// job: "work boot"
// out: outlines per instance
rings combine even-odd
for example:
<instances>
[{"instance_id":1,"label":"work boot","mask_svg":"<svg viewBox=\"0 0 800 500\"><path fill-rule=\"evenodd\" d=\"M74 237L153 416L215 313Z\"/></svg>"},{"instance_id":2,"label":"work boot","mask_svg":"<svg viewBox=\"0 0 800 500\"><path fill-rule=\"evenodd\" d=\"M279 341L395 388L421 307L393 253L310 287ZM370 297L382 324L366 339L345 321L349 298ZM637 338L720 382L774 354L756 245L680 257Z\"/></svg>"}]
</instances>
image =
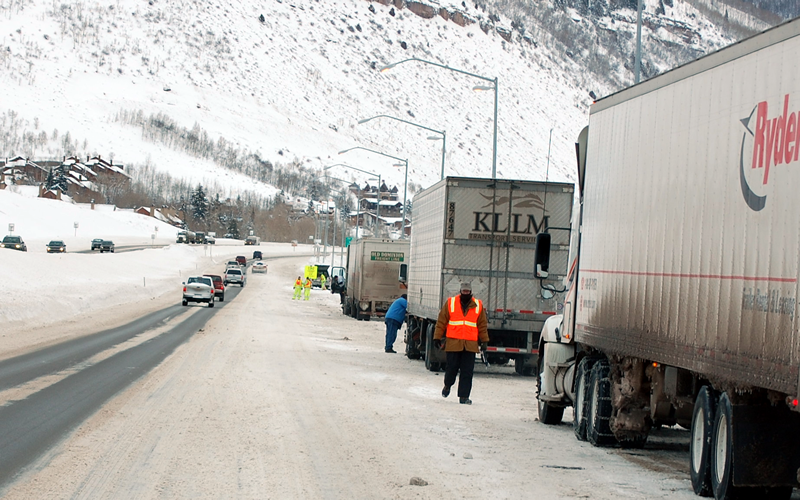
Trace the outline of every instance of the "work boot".
<instances>
[{"instance_id":1,"label":"work boot","mask_svg":"<svg viewBox=\"0 0 800 500\"><path fill-rule=\"evenodd\" d=\"M386 351L384 352L389 353L396 353L396 351L392 349L394 348L389 348L384 350Z\"/></svg>"},{"instance_id":2,"label":"work boot","mask_svg":"<svg viewBox=\"0 0 800 500\"><path fill-rule=\"evenodd\" d=\"M442 396L446 398L449 396L451 386L447 385L445 385L442 390Z\"/></svg>"},{"instance_id":3,"label":"work boot","mask_svg":"<svg viewBox=\"0 0 800 500\"><path fill-rule=\"evenodd\" d=\"M460 404L464 404L471 405L472 403L472 401L468 398L459 398L459 402Z\"/></svg>"}]
</instances>

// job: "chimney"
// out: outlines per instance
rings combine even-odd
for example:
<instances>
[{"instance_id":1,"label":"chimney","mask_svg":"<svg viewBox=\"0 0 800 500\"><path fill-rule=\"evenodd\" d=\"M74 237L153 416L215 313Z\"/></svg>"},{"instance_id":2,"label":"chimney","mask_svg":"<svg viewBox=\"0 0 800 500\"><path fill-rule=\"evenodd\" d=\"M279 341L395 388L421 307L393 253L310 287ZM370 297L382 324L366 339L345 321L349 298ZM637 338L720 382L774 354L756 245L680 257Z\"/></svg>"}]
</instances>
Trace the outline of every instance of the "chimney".
<instances>
[{"instance_id":1,"label":"chimney","mask_svg":"<svg viewBox=\"0 0 800 500\"><path fill-rule=\"evenodd\" d=\"M57 196L56 200L61 200L62 198L62 193L61 189L57 188L56 190Z\"/></svg>"},{"instance_id":2,"label":"chimney","mask_svg":"<svg viewBox=\"0 0 800 500\"><path fill-rule=\"evenodd\" d=\"M91 199L90 201L91 205L90 204L91 210L93 210L95 209L95 199Z\"/></svg>"},{"instance_id":3,"label":"chimney","mask_svg":"<svg viewBox=\"0 0 800 500\"><path fill-rule=\"evenodd\" d=\"M39 186L39 197L42 197L44 193L44 186L45 185L41 184Z\"/></svg>"},{"instance_id":4,"label":"chimney","mask_svg":"<svg viewBox=\"0 0 800 500\"><path fill-rule=\"evenodd\" d=\"M156 207L152 206L150 208L150 215L151 217L155 217L155 208Z\"/></svg>"}]
</instances>

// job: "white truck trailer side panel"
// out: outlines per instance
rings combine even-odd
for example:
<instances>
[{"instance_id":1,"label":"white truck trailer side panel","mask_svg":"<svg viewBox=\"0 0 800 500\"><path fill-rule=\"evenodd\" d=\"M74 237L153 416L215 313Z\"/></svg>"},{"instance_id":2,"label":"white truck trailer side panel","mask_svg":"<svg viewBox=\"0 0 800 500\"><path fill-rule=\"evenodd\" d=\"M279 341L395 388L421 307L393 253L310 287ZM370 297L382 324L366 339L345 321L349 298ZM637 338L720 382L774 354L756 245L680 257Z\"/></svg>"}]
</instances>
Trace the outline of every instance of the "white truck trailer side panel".
<instances>
[{"instance_id":1,"label":"white truck trailer side panel","mask_svg":"<svg viewBox=\"0 0 800 500\"><path fill-rule=\"evenodd\" d=\"M800 250L800 196L796 193L800 182L800 63L800 22L792 22L777 29L598 102L592 109L588 138L578 303L576 307L576 340L602 349L693 370L716 379L795 393L798 381L797 285Z\"/></svg>"},{"instance_id":2,"label":"white truck trailer side panel","mask_svg":"<svg viewBox=\"0 0 800 500\"><path fill-rule=\"evenodd\" d=\"M461 281L472 281L473 295L484 301L491 328L511 330L539 331L545 315L554 314L558 307L558 298L542 298L539 280L532 274L536 234L550 228L551 240L550 278L544 282L560 288L567 269L570 221L574 192L573 184L482 179L470 178L446 178L414 198L415 219L411 245L412 261L409 278L409 314L434 319L447 297L457 294Z\"/></svg>"}]
</instances>

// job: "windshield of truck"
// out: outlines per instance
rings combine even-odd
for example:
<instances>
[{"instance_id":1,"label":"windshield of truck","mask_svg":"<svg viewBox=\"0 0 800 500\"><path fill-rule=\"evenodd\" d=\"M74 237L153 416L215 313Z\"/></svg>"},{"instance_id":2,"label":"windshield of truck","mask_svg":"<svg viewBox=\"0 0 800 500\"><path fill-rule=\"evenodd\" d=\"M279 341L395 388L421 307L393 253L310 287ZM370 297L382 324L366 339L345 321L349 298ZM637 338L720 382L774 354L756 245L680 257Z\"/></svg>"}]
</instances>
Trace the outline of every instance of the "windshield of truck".
<instances>
[{"instance_id":1,"label":"windshield of truck","mask_svg":"<svg viewBox=\"0 0 800 500\"><path fill-rule=\"evenodd\" d=\"M197 283L204 284L212 287L212 283L210 278L196 277L193 277L189 278L188 283Z\"/></svg>"},{"instance_id":2,"label":"windshield of truck","mask_svg":"<svg viewBox=\"0 0 800 500\"><path fill-rule=\"evenodd\" d=\"M227 274L232 275L241 275L241 271L240 270L236 270L232 269L227 271Z\"/></svg>"}]
</instances>

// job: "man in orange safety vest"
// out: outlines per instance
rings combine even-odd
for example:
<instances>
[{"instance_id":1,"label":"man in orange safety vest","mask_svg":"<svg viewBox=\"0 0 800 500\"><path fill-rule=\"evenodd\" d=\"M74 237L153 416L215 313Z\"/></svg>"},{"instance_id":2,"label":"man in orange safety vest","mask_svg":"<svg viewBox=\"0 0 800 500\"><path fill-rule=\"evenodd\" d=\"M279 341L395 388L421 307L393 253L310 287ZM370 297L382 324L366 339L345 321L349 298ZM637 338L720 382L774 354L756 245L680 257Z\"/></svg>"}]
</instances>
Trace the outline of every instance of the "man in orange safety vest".
<instances>
[{"instance_id":1,"label":"man in orange safety vest","mask_svg":"<svg viewBox=\"0 0 800 500\"><path fill-rule=\"evenodd\" d=\"M441 349L443 337L445 339L444 348L446 352L446 367L442 397L448 397L451 387L455 382L457 373L459 374L458 393L460 404L473 404L469 397L471 392L475 358L480 349L485 350L489 341L487 316L481 301L472 297L472 287L470 282L462 282L460 288L460 294L450 298L446 301L439 313L434 335L434 345Z\"/></svg>"}]
</instances>

